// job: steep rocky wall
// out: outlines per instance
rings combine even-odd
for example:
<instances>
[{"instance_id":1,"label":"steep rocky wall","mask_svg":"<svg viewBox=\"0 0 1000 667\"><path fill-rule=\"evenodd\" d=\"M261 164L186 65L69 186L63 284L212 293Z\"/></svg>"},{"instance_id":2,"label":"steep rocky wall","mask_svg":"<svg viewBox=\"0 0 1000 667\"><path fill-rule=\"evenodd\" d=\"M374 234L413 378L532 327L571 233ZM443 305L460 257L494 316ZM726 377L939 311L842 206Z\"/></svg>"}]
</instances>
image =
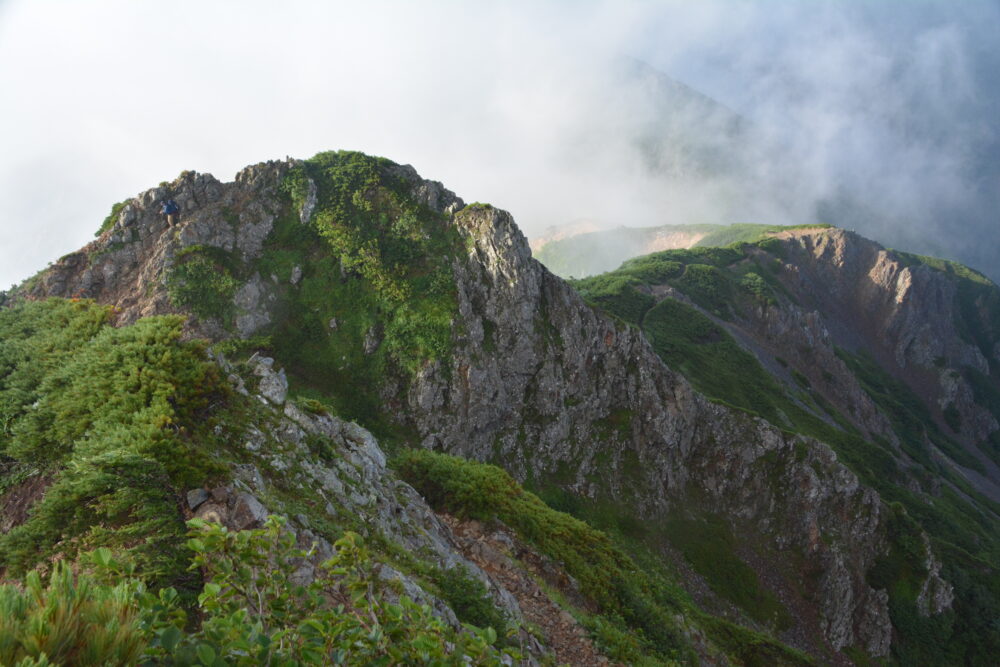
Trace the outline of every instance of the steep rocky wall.
<instances>
[{"instance_id":1,"label":"steep rocky wall","mask_svg":"<svg viewBox=\"0 0 1000 667\"><path fill-rule=\"evenodd\" d=\"M801 303L772 305L746 324L757 341L770 341L795 356L796 350L808 349L809 359L802 359L799 368L816 370L809 374L814 386L823 390L827 397L869 432L897 440L884 417L872 412L870 401L833 352L835 346L872 355L884 369L911 388L931 408L942 429L964 444L965 450L980 463L983 473L963 469L967 478L980 491L995 500L1000 499L1000 468L977 447L1000 427L988 408L979 404L963 371L968 368L989 376L989 361L977 346L959 335L955 280L925 264L908 265L896 253L846 230L830 229L820 231L786 232L777 236L785 240L781 279ZM957 411L958 431L946 424L942 415L947 408ZM809 322L823 335L807 338L809 327L796 327L795 322Z\"/></svg>"},{"instance_id":2,"label":"steep rocky wall","mask_svg":"<svg viewBox=\"0 0 1000 667\"><path fill-rule=\"evenodd\" d=\"M887 368L912 385L923 389L923 396L941 407L956 399L963 414L963 430L970 438L982 440L999 427L995 419L973 403L971 390L966 384L947 381L954 371L967 366L985 374L989 373L988 360L977 347L961 338L956 327L956 283L927 265L908 266L894 253L851 232L837 228L810 233L786 233L788 254L786 265L790 274L787 279L795 291L819 310L837 337L845 343L857 342L857 335L842 331L849 326L865 336L864 344L883 361Z\"/></svg>"},{"instance_id":3,"label":"steep rocky wall","mask_svg":"<svg viewBox=\"0 0 1000 667\"><path fill-rule=\"evenodd\" d=\"M570 471L570 488L589 497L607 491L648 520L657 521L698 497L764 542L776 560L801 555L809 568L821 572L816 592L821 608L815 627L791 632L788 638L815 650L806 639L816 628L835 650L857 644L873 655L886 655L891 639L886 592L871 590L864 576L884 547L882 505L874 491L864 488L825 445L783 433L763 421L705 400L655 355L639 332L620 325L583 304L574 291L531 258L527 245L508 214L491 208L467 208L457 214L455 223L474 241L468 261L456 261L463 338L457 345L450 369L430 368L417 379L410 393L410 412L425 437L423 444L480 459L498 461L523 479L546 479Z\"/></svg>"},{"instance_id":4,"label":"steep rocky wall","mask_svg":"<svg viewBox=\"0 0 1000 667\"><path fill-rule=\"evenodd\" d=\"M221 183L211 175L186 171L174 181L140 193L123 206L113 226L88 246L61 258L35 280L29 281L15 292L15 297L40 298L49 296L91 298L116 307L120 324L131 323L142 317L178 311L168 297L166 277L179 252L187 248L205 246L231 252L247 263L260 255L263 241L270 232L280 205L277 198L281 177L295 163L273 161L244 168L231 183ZM271 277L254 274L235 293L236 322L240 335L250 335L268 322L267 300L273 298ZM220 338L227 334L218 321L192 318L188 323L192 335ZM160 210L161 201L173 198L181 208L178 224L170 228Z\"/></svg>"}]
</instances>

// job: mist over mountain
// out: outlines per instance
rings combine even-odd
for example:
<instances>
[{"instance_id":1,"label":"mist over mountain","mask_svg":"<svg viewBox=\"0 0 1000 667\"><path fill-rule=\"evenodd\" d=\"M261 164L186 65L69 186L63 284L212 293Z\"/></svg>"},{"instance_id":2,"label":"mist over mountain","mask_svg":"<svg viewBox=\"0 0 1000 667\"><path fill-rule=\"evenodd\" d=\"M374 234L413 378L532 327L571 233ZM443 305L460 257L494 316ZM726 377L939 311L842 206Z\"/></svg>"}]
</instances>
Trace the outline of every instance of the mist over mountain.
<instances>
[{"instance_id":1,"label":"mist over mountain","mask_svg":"<svg viewBox=\"0 0 1000 667\"><path fill-rule=\"evenodd\" d=\"M629 94L628 108L641 111L628 127L631 146L652 194L645 202L656 207L639 213L623 204L620 212L604 219L606 227L635 227L690 224L757 223L784 225L827 223L861 231L889 245L959 259L997 278L997 245L988 241L997 230L1000 154L993 129L980 118L907 117L898 110L878 128L864 118L849 127L850 118L826 119L839 136L855 134L856 150L849 159L824 144L834 137L798 134L806 128L788 127L777 130L764 103L744 116L639 61L618 61L617 80ZM595 265L612 268L625 258L617 248L624 240L604 249L592 243ZM960 86L961 73L951 72L953 86ZM612 135L617 128L596 130L598 144L603 131ZM806 90L795 88L791 94L804 97ZM919 108L923 104L912 96L907 101ZM638 236L641 232L622 231L619 235ZM839 107L831 105L825 113L836 114ZM889 83L899 83L899 73Z\"/></svg>"},{"instance_id":2,"label":"mist over mountain","mask_svg":"<svg viewBox=\"0 0 1000 667\"><path fill-rule=\"evenodd\" d=\"M235 24L231 11L184 1L140 11L118 0L59 7L11 0L0 5L0 80L9 100L0 116L0 215L0 285L21 281L47 260L85 244L108 205L193 165L226 176L262 155L311 154L317 145L349 146L406 160L477 200L505 202L531 237L551 226L586 217L611 226L717 223L801 224L819 221L856 229L887 244L960 259L987 273L993 272L998 182L997 116L1000 13L995 2L817 3L781 2L691 2L505 3L503 7L458 7L452 3L286 4L248 3Z\"/></svg>"}]
</instances>

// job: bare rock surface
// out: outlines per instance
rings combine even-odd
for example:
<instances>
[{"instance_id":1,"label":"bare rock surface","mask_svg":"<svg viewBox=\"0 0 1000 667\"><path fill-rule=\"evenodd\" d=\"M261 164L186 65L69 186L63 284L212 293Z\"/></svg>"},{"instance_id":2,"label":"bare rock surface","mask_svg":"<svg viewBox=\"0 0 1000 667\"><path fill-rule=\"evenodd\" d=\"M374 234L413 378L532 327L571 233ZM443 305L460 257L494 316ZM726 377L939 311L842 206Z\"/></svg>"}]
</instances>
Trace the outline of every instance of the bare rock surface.
<instances>
[{"instance_id":1,"label":"bare rock surface","mask_svg":"<svg viewBox=\"0 0 1000 667\"><path fill-rule=\"evenodd\" d=\"M639 332L616 323L583 304L575 292L532 259L526 242L508 214L497 209L468 207L456 215L456 223L473 242L468 262L455 261L460 311L467 337L456 346L450 369L430 368L417 377L409 395L411 411L427 445L482 460L500 461L520 479L554 477L561 471L572 471L571 489L588 497L608 488L616 501L631 504L646 521L658 521L690 502L692 491L708 506L764 540L775 554L795 552L822 575L815 591L821 612L818 625L796 636L820 636L833 651L861 642L876 655L887 655L892 633L884 594L869 587L864 577L885 547L883 507L876 493L862 485L825 444L784 433L764 421L705 400L683 378L666 367ZM488 330L495 355L478 354ZM814 652L822 647L799 646Z\"/></svg>"}]
</instances>

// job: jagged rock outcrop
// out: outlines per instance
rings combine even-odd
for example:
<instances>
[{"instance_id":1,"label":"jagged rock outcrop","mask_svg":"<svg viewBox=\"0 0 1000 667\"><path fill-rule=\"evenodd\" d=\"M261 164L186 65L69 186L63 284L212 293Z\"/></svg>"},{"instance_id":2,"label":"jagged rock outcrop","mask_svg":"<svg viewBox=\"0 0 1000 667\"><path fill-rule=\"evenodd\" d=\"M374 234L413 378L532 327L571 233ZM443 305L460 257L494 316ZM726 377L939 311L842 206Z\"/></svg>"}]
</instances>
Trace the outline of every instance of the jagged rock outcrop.
<instances>
[{"instance_id":1,"label":"jagged rock outcrop","mask_svg":"<svg viewBox=\"0 0 1000 667\"><path fill-rule=\"evenodd\" d=\"M926 556L925 567L928 574L924 581L917 598L917 604L920 614L925 617L940 613L951 608L954 601L954 588L950 583L941 578L940 573L943 564L935 557L929 542L925 539L924 545Z\"/></svg>"},{"instance_id":2,"label":"jagged rock outcrop","mask_svg":"<svg viewBox=\"0 0 1000 667\"><path fill-rule=\"evenodd\" d=\"M280 207L276 199L282 175L295 163L273 161L248 167L237 174L234 183L221 183L211 175L187 171L171 183L147 190L124 204L113 227L80 251L63 257L35 281L24 286L23 296L38 298L44 296L90 298L116 307L120 324L128 324L143 317L177 311L167 291L167 278L178 254L190 249L209 247L233 253L246 262L259 257L263 242L272 229L276 214ZM255 274L235 293L234 304L237 309L237 327L239 335L248 337L270 322L269 309L274 299L272 277ZM190 320L191 334L217 338L228 335L220 323L209 318ZM181 208L178 224L171 229L160 212L160 202L173 198Z\"/></svg>"},{"instance_id":3,"label":"jagged rock outcrop","mask_svg":"<svg viewBox=\"0 0 1000 667\"><path fill-rule=\"evenodd\" d=\"M699 495L707 505L750 527L776 551L798 552L823 574L817 590L821 608L820 632L835 650L857 644L873 655L886 655L891 639L886 595L870 588L863 577L884 547L880 500L874 492L863 487L824 444L786 435L767 423L705 400L657 357L639 331L624 327L584 305L576 293L531 258L527 243L506 212L481 207L460 212L455 221L474 242L469 261L455 261L461 314L467 338L458 342L450 369L430 368L420 375L410 393L410 412L425 437L423 444L483 460L498 460L522 479L554 477L562 470L570 470L570 488L591 497L607 489L618 502L631 503L647 521L661 520ZM768 477L777 468L780 484ZM480 352L488 344L495 354Z\"/></svg>"},{"instance_id":4,"label":"jagged rock outcrop","mask_svg":"<svg viewBox=\"0 0 1000 667\"><path fill-rule=\"evenodd\" d=\"M897 437L887 419L879 412L835 352L836 347L867 353L932 408L943 430L962 443L967 454L978 462L981 471L964 470L965 477L981 492L995 500L1000 498L1000 468L978 448L1000 428L989 408L979 402L965 374L968 369L988 377L991 364L978 346L961 332L957 281L925 264L905 261L905 257L844 229L792 230L775 235L784 241L781 277L799 304L782 303L763 308L757 317L741 322L756 345L768 346L771 354L785 354L807 374L812 385L863 429L896 443ZM950 423L942 416L949 411L955 412ZM809 334L814 327L823 333L817 337Z\"/></svg>"},{"instance_id":5,"label":"jagged rock outcrop","mask_svg":"<svg viewBox=\"0 0 1000 667\"><path fill-rule=\"evenodd\" d=\"M497 606L516 627L524 624L524 615L517 597L502 578L492 575L466 556L446 517L441 519L412 487L397 478L386 466L386 456L370 431L325 413L310 414L286 399L287 382L283 369L276 369L271 358L255 357L245 367L259 379L257 394L248 393L237 369L219 355L218 362L227 371L236 391L260 402L251 422L242 425L240 435L247 462L235 465L233 483L209 489L191 489L186 495L188 515L221 523L233 530L260 528L270 513L284 514L300 548L315 550L311 559L297 564L296 579L305 585L314 579L316 566L333 556L333 545L316 532L315 518L290 510L290 500L320 505L320 513L340 524L353 525L370 539L386 540L400 550L445 571L457 568L483 582ZM453 627L461 630L461 623L446 602L427 590L426 584L389 563L381 561L374 566L388 600L404 595L431 608L435 614ZM522 629L519 639L528 664L536 664L550 650ZM326 448L322 458L309 448L320 441Z\"/></svg>"},{"instance_id":6,"label":"jagged rock outcrop","mask_svg":"<svg viewBox=\"0 0 1000 667\"><path fill-rule=\"evenodd\" d=\"M951 370L971 367L982 373L989 373L988 361L975 345L961 338L956 329L956 284L941 273L924 264L909 266L895 253L844 229L831 229L813 233L786 232L777 236L788 240L788 264L798 283L796 293L821 306L829 327L851 328L868 340L881 343L879 353L895 362L886 366L897 369L916 386L926 386L928 395L936 398L935 383L922 384L919 380L946 377ZM971 437L982 439L998 428L995 420L966 405L964 411L969 418L964 429Z\"/></svg>"}]
</instances>

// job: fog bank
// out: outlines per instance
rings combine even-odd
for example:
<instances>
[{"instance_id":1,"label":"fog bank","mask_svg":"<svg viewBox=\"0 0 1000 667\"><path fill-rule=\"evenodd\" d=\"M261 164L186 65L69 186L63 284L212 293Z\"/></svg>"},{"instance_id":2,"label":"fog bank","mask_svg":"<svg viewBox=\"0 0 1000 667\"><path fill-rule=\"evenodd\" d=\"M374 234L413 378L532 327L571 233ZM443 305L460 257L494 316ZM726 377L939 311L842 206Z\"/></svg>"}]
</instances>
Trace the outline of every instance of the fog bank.
<instances>
[{"instance_id":1,"label":"fog bank","mask_svg":"<svg viewBox=\"0 0 1000 667\"><path fill-rule=\"evenodd\" d=\"M959 258L995 274L1000 152L994 119L1000 109L1000 12L994 2L592 2L514 2L496 6L457 2L284 3L175 1L165 5L109 0L90 2L0 2L0 125L0 287L16 282L90 240L112 204L191 168L228 180L245 164L332 149L358 149L414 165L424 177L440 180L468 201L488 201L511 211L528 235L581 217L613 226L711 222L799 223L820 220L851 227L892 245Z\"/></svg>"}]
</instances>

